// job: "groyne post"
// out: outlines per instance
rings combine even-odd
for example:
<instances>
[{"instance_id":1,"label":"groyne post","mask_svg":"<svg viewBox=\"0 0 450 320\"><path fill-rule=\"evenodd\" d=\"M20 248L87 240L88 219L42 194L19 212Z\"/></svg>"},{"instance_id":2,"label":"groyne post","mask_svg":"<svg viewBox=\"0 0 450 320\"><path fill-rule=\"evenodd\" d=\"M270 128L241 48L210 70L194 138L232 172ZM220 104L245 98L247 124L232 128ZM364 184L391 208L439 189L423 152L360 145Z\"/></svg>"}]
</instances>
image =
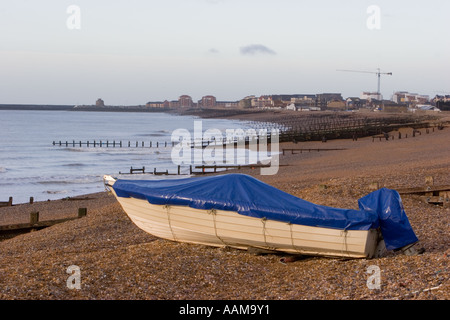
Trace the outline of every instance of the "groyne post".
<instances>
[{"instance_id":1,"label":"groyne post","mask_svg":"<svg viewBox=\"0 0 450 320\"><path fill-rule=\"evenodd\" d=\"M31 212L30 215L30 224L33 225L38 223L39 221L39 212Z\"/></svg>"}]
</instances>

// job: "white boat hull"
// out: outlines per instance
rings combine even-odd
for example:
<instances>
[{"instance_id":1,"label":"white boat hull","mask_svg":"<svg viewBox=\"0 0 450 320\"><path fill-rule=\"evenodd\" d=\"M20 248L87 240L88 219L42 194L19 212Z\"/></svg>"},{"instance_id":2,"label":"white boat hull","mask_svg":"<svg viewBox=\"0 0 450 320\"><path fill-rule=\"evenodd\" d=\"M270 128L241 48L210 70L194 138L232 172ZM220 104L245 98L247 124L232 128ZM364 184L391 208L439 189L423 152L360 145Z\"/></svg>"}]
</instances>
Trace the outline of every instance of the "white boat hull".
<instances>
[{"instance_id":1,"label":"white boat hull","mask_svg":"<svg viewBox=\"0 0 450 320\"><path fill-rule=\"evenodd\" d=\"M176 241L222 247L227 246L242 249L247 249L251 247L284 252L292 254L315 255L335 257L370 258L375 257L379 240L379 234L376 229L366 230L344 230L306 226L256 218L243 215L231 211L215 210L204 210L181 206L154 205L145 200L133 198L118 197L111 187L111 190L124 210L130 218L138 227L147 232L158 237Z\"/></svg>"}]
</instances>

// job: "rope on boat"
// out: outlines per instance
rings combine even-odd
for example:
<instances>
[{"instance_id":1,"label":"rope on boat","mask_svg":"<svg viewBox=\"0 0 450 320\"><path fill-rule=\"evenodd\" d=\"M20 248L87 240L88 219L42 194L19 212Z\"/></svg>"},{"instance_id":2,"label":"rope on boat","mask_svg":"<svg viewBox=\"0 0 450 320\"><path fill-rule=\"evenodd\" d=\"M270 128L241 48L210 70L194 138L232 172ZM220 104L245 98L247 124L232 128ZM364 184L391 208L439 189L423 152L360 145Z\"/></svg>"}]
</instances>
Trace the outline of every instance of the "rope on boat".
<instances>
[{"instance_id":1,"label":"rope on boat","mask_svg":"<svg viewBox=\"0 0 450 320\"><path fill-rule=\"evenodd\" d=\"M341 252L341 253L344 257L345 252L347 256L350 256L350 254L348 250L347 238L348 234L348 230L345 229L341 231L340 235L344 237L343 246Z\"/></svg>"},{"instance_id":2,"label":"rope on boat","mask_svg":"<svg viewBox=\"0 0 450 320\"><path fill-rule=\"evenodd\" d=\"M267 248L269 248L269 246L267 242L266 235L266 225L267 217L266 219L265 217L261 219L263 226L263 232L264 242Z\"/></svg>"},{"instance_id":3,"label":"rope on boat","mask_svg":"<svg viewBox=\"0 0 450 320\"><path fill-rule=\"evenodd\" d=\"M164 205L165 210L166 209L168 220L169 228L172 234L173 240L176 241L177 241L177 239L171 225L170 212L170 206L168 205Z\"/></svg>"},{"instance_id":4,"label":"rope on boat","mask_svg":"<svg viewBox=\"0 0 450 320\"><path fill-rule=\"evenodd\" d=\"M218 234L216 224L216 217L217 211L214 209L210 210L207 212L213 216L213 220L214 226L215 235L224 246L228 246L227 245L224 241Z\"/></svg>"}]
</instances>

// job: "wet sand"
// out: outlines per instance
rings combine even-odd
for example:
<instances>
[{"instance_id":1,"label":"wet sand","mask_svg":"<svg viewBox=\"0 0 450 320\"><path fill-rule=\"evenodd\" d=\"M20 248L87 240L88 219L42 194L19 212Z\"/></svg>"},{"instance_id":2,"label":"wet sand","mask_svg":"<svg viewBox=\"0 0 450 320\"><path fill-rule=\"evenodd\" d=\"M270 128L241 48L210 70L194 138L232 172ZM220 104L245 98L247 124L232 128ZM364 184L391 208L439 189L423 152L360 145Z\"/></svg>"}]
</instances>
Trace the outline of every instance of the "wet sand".
<instances>
[{"instance_id":1,"label":"wet sand","mask_svg":"<svg viewBox=\"0 0 450 320\"><path fill-rule=\"evenodd\" d=\"M157 238L142 231L131 222L112 195L103 192L89 195L87 200L58 200L0 208L0 224L27 222L30 211L39 211L41 220L76 216L79 207L88 208L87 217L66 222L0 242L0 299L163 299L215 300L230 299L273 299L277 300L304 299L349 299L353 300L370 299L450 299L449 264L450 227L449 208L425 203L416 195L402 195L405 211L425 253L415 256L407 256L391 251L383 258L346 260L316 257L305 257L290 263L280 263L281 255L257 255L246 251L179 243ZM380 187L397 188L424 186L426 177L433 176L435 185L450 185L450 127L445 129L401 139L374 141L370 137L353 140L331 140L327 142L281 143L280 148L343 148L347 150L312 152L280 155L281 166L278 173L272 176L261 176L258 169L246 169L241 171L294 195L314 203L343 208L357 208L357 200L373 190L370 185L375 181ZM379 266L381 273L381 289L368 289L368 266ZM80 267L80 290L67 287L67 268L73 265Z\"/></svg>"}]
</instances>

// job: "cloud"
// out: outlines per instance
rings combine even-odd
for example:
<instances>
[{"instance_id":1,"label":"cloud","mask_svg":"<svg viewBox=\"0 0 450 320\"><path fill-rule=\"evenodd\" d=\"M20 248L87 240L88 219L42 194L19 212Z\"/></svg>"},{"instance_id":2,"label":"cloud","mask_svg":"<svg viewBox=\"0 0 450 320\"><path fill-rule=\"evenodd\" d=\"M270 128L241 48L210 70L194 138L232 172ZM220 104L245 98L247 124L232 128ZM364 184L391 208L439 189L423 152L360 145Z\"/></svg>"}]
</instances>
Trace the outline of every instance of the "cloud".
<instances>
[{"instance_id":1,"label":"cloud","mask_svg":"<svg viewBox=\"0 0 450 320\"><path fill-rule=\"evenodd\" d=\"M241 54L245 55L249 55L264 54L274 55L277 53L276 52L269 48L263 45L259 44L252 44L240 48L240 50Z\"/></svg>"},{"instance_id":2,"label":"cloud","mask_svg":"<svg viewBox=\"0 0 450 320\"><path fill-rule=\"evenodd\" d=\"M220 53L218 52L220 51L214 48L211 48L211 50L210 48L208 52L214 54Z\"/></svg>"}]
</instances>

